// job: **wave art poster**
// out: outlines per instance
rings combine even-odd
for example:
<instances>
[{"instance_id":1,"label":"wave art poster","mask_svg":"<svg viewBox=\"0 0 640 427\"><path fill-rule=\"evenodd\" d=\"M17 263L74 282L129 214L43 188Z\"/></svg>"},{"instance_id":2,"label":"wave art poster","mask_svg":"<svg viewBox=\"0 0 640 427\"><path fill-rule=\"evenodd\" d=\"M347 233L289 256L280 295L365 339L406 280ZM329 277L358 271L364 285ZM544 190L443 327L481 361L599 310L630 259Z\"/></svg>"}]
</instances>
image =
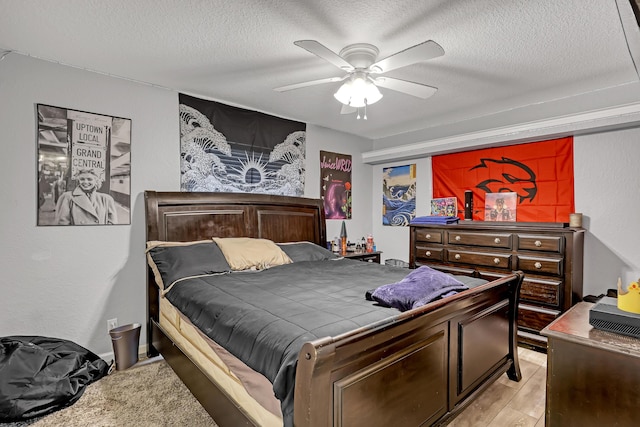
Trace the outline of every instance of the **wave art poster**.
<instances>
[{"instance_id":1,"label":"wave art poster","mask_svg":"<svg viewBox=\"0 0 640 427\"><path fill-rule=\"evenodd\" d=\"M352 181L351 177L352 165L352 159L350 155L320 151L321 185L320 191L324 206L326 219L351 219L352 215Z\"/></svg>"},{"instance_id":2,"label":"wave art poster","mask_svg":"<svg viewBox=\"0 0 640 427\"><path fill-rule=\"evenodd\" d=\"M237 192L272 194L300 197L304 195L306 124L189 96L180 93L179 104L181 159L181 191Z\"/></svg>"},{"instance_id":3,"label":"wave art poster","mask_svg":"<svg viewBox=\"0 0 640 427\"><path fill-rule=\"evenodd\" d=\"M411 221L415 216L416 174L416 164L411 165L383 168L383 200L382 215L383 225L394 226L408 226Z\"/></svg>"}]
</instances>

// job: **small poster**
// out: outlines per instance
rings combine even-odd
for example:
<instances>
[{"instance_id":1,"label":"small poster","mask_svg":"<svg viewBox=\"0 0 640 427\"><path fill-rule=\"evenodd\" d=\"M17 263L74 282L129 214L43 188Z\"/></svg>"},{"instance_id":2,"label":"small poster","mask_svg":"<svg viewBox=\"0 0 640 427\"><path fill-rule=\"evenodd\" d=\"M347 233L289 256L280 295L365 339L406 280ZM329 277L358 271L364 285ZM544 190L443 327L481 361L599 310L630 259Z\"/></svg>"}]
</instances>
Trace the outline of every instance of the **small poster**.
<instances>
[{"instance_id":1,"label":"small poster","mask_svg":"<svg viewBox=\"0 0 640 427\"><path fill-rule=\"evenodd\" d=\"M516 220L517 192L501 192L499 193L486 193L485 198L485 221L506 221L515 222Z\"/></svg>"},{"instance_id":2,"label":"small poster","mask_svg":"<svg viewBox=\"0 0 640 427\"><path fill-rule=\"evenodd\" d=\"M436 198L431 200L431 216L457 216L457 197L446 197L444 198Z\"/></svg>"},{"instance_id":3,"label":"small poster","mask_svg":"<svg viewBox=\"0 0 640 427\"><path fill-rule=\"evenodd\" d=\"M408 226L411 221L415 216L415 210L416 202L415 198L416 192L416 164L403 166L383 168L383 198L382 215L383 225L396 226Z\"/></svg>"},{"instance_id":4,"label":"small poster","mask_svg":"<svg viewBox=\"0 0 640 427\"><path fill-rule=\"evenodd\" d=\"M38 120L37 150L38 154L37 198L38 204L37 225L101 225L130 224L130 171L131 119L122 118L39 104L37 108Z\"/></svg>"},{"instance_id":5,"label":"small poster","mask_svg":"<svg viewBox=\"0 0 640 427\"><path fill-rule=\"evenodd\" d=\"M352 160L350 155L336 153L324 151L320 151L320 171L321 175L320 192L324 206L326 219L351 219L352 215L352 183L351 178L352 164Z\"/></svg>"}]
</instances>

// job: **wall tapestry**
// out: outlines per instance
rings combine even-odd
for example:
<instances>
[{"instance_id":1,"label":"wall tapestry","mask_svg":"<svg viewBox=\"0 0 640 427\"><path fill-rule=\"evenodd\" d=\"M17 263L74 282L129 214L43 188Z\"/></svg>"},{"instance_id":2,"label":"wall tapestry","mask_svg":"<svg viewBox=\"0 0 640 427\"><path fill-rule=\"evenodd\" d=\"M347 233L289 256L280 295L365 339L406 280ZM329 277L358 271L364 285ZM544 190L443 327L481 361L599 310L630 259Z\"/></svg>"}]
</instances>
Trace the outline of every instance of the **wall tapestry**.
<instances>
[{"instance_id":1,"label":"wall tapestry","mask_svg":"<svg viewBox=\"0 0 640 427\"><path fill-rule=\"evenodd\" d=\"M179 94L179 108L181 147L181 191L240 192L274 194L292 196L304 196L306 124L279 118L261 113Z\"/></svg>"},{"instance_id":2,"label":"wall tapestry","mask_svg":"<svg viewBox=\"0 0 640 427\"><path fill-rule=\"evenodd\" d=\"M458 197L458 214L463 218L464 209L463 204L465 190L471 190L473 194L473 220L481 220L485 218L485 193L513 192L517 193L517 221L530 222L567 222L570 214L574 209L573 137L538 142L493 148L432 157L433 185L433 197Z\"/></svg>"},{"instance_id":3,"label":"wall tapestry","mask_svg":"<svg viewBox=\"0 0 640 427\"><path fill-rule=\"evenodd\" d=\"M415 216L416 176L416 164L411 165L383 168L383 205L382 209L383 225L398 226L408 226L410 222Z\"/></svg>"},{"instance_id":4,"label":"wall tapestry","mask_svg":"<svg viewBox=\"0 0 640 427\"><path fill-rule=\"evenodd\" d=\"M130 156L131 134L131 119L103 115L47 105L37 104L37 140L38 156L37 163L38 225L95 225L130 224L130 183L131 167Z\"/></svg>"},{"instance_id":5,"label":"wall tapestry","mask_svg":"<svg viewBox=\"0 0 640 427\"><path fill-rule=\"evenodd\" d=\"M351 155L320 151L320 167L321 183L320 193L324 205L325 215L327 219L351 219L352 215L352 182L351 178L352 164Z\"/></svg>"}]
</instances>

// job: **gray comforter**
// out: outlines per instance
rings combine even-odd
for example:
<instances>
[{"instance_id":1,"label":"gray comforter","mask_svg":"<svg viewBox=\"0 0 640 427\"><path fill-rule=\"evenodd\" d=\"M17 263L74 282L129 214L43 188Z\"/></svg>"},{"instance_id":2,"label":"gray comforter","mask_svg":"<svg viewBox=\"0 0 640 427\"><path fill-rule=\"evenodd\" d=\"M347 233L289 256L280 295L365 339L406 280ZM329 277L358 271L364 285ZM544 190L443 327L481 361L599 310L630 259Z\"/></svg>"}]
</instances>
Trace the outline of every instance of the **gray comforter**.
<instances>
[{"instance_id":1,"label":"gray comforter","mask_svg":"<svg viewBox=\"0 0 640 427\"><path fill-rule=\"evenodd\" d=\"M335 336L400 313L395 309L383 307L364 298L366 292L379 286L399 281L410 272L406 269L345 259L297 262L260 271L235 272L179 281L165 296L200 329L209 337L224 347L254 370L260 372L272 382L275 395L281 402L285 426L293 425L293 395L297 357L303 343L327 336Z\"/></svg>"}]
</instances>

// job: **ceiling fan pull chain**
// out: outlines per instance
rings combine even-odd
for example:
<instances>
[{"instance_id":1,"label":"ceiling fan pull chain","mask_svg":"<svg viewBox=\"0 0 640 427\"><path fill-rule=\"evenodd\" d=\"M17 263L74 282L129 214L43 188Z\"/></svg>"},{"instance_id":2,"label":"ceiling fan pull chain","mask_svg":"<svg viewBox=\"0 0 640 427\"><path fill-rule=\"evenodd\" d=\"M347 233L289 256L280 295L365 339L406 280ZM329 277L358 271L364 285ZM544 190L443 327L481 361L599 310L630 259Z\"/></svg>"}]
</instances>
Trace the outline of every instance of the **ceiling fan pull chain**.
<instances>
[{"instance_id":1,"label":"ceiling fan pull chain","mask_svg":"<svg viewBox=\"0 0 640 427\"><path fill-rule=\"evenodd\" d=\"M367 120L367 100L365 97L364 102L365 105L364 106L364 120Z\"/></svg>"}]
</instances>

